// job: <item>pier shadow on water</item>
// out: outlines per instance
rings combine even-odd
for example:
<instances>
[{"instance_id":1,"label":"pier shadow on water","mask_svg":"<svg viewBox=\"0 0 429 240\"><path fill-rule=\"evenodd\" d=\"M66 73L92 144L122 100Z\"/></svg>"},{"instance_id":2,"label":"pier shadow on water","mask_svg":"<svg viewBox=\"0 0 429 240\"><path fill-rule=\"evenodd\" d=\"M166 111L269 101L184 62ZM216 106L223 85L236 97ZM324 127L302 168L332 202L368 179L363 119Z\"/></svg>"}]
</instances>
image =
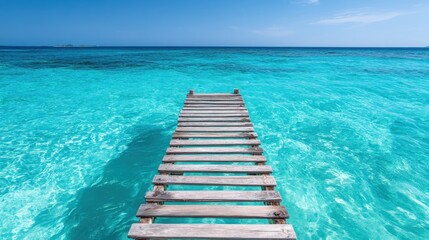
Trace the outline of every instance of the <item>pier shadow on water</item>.
<instances>
[{"instance_id":1,"label":"pier shadow on water","mask_svg":"<svg viewBox=\"0 0 429 240\"><path fill-rule=\"evenodd\" d=\"M131 224L139 221L135 216L139 205L144 202L144 196L151 184L152 179L163 156L168 145L170 138L168 130L151 126L140 127L139 135L134 138L132 142L128 144L127 149L116 158L108 162L102 174L95 184L84 189L80 192L77 200L70 205L71 210L70 214L64 221L65 225L66 239L127 239L127 233Z\"/></svg>"}]
</instances>

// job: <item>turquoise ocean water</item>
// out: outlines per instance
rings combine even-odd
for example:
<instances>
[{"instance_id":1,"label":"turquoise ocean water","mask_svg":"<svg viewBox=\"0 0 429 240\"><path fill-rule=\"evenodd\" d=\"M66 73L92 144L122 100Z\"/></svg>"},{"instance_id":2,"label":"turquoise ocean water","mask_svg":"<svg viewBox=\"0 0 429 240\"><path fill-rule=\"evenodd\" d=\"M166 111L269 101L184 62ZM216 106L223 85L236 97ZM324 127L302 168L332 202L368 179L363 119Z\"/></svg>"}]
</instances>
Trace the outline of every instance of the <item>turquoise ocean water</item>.
<instances>
[{"instance_id":1,"label":"turquoise ocean water","mask_svg":"<svg viewBox=\"0 0 429 240\"><path fill-rule=\"evenodd\" d=\"M291 217L289 222L293 224L300 239L428 239L429 232L429 49L243 48L110 48L97 49L1 48L0 56L0 239L125 239L130 224L137 221L134 215L146 192L168 145L187 91L192 87L197 92L230 92L235 88L240 88L269 162L273 167L278 186Z\"/></svg>"}]
</instances>

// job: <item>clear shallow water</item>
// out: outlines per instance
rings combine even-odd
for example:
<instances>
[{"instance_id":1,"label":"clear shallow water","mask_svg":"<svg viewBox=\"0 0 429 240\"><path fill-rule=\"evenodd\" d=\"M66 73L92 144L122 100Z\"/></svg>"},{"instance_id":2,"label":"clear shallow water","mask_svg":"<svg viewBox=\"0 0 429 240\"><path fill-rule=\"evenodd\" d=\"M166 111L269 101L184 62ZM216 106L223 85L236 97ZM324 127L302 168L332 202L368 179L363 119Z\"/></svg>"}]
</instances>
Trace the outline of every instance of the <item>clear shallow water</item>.
<instances>
[{"instance_id":1,"label":"clear shallow water","mask_svg":"<svg viewBox=\"0 0 429 240\"><path fill-rule=\"evenodd\" d=\"M279 190L291 216L290 221L301 239L425 239L429 233L429 49L144 49L132 48L114 49L14 49L0 49L0 239L125 239L130 224L137 221L134 216L167 147L187 91L192 87L197 92L229 92L238 86L243 95L270 164L274 168Z\"/></svg>"}]
</instances>

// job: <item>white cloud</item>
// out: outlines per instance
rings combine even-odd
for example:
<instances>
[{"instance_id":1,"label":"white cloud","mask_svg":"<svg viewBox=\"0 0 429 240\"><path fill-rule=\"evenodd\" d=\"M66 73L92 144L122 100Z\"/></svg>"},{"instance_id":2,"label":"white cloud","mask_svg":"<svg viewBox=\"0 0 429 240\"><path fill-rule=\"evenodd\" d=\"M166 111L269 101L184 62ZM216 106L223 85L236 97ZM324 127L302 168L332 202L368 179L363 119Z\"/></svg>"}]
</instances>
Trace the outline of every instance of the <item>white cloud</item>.
<instances>
[{"instance_id":1,"label":"white cloud","mask_svg":"<svg viewBox=\"0 0 429 240\"><path fill-rule=\"evenodd\" d=\"M262 29L257 29L250 31L253 33L266 36L273 37L282 37L289 36L294 33L283 27L273 26L271 27L270 27Z\"/></svg>"},{"instance_id":2,"label":"white cloud","mask_svg":"<svg viewBox=\"0 0 429 240\"><path fill-rule=\"evenodd\" d=\"M348 11L350 12L345 12L337 14L331 18L320 20L314 23L317 24L330 25L337 24L341 24L354 23L365 24L385 21L407 14L403 12L393 12L375 13L371 13L363 11Z\"/></svg>"},{"instance_id":3,"label":"white cloud","mask_svg":"<svg viewBox=\"0 0 429 240\"><path fill-rule=\"evenodd\" d=\"M318 0L307 0L307 3L310 4L319 4L320 1Z\"/></svg>"},{"instance_id":4,"label":"white cloud","mask_svg":"<svg viewBox=\"0 0 429 240\"><path fill-rule=\"evenodd\" d=\"M292 4L307 5L316 5L320 3L320 0L296 0L291 2Z\"/></svg>"}]
</instances>

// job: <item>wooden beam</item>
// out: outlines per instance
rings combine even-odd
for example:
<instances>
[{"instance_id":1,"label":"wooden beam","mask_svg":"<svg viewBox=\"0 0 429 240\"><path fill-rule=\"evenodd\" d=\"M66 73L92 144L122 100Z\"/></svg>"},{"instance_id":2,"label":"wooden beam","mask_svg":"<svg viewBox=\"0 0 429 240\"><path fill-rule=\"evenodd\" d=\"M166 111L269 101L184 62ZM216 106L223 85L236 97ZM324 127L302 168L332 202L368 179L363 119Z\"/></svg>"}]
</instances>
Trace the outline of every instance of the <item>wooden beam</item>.
<instances>
[{"instance_id":1,"label":"wooden beam","mask_svg":"<svg viewBox=\"0 0 429 240\"><path fill-rule=\"evenodd\" d=\"M281 198L280 194L276 191L154 191L146 193L146 201L155 202L280 202Z\"/></svg>"},{"instance_id":2,"label":"wooden beam","mask_svg":"<svg viewBox=\"0 0 429 240\"><path fill-rule=\"evenodd\" d=\"M185 105L196 105L200 104L215 105L243 105L243 101L239 100L237 102L237 100L219 101L212 101L194 100L187 100L185 103Z\"/></svg>"},{"instance_id":3,"label":"wooden beam","mask_svg":"<svg viewBox=\"0 0 429 240\"><path fill-rule=\"evenodd\" d=\"M178 125L178 127L253 127L253 124L250 122L188 122L182 123L184 122L179 122Z\"/></svg>"},{"instance_id":4,"label":"wooden beam","mask_svg":"<svg viewBox=\"0 0 429 240\"><path fill-rule=\"evenodd\" d=\"M288 214L285 208L281 206L259 206L217 205L153 205L141 204L136 215L138 217L193 217L216 218L256 218L279 219L283 219L288 217Z\"/></svg>"},{"instance_id":5,"label":"wooden beam","mask_svg":"<svg viewBox=\"0 0 429 240\"><path fill-rule=\"evenodd\" d=\"M177 127L176 130L176 132L254 132L254 131L253 127Z\"/></svg>"},{"instance_id":6,"label":"wooden beam","mask_svg":"<svg viewBox=\"0 0 429 240\"><path fill-rule=\"evenodd\" d=\"M247 110L234 110L230 109L222 110L205 110L193 109L191 110L183 110L179 113L182 114L211 114L215 115L222 114L248 114Z\"/></svg>"},{"instance_id":7,"label":"wooden beam","mask_svg":"<svg viewBox=\"0 0 429 240\"><path fill-rule=\"evenodd\" d=\"M167 150L167 154L250 154L259 155L263 153L263 149L259 147L245 148L221 148L215 147L217 148L209 147L192 147L187 148L168 148Z\"/></svg>"},{"instance_id":8,"label":"wooden beam","mask_svg":"<svg viewBox=\"0 0 429 240\"><path fill-rule=\"evenodd\" d=\"M247 145L256 146L260 145L260 141L258 140L229 140L231 139L223 140L174 140L174 139L170 142L170 146L228 146Z\"/></svg>"},{"instance_id":9,"label":"wooden beam","mask_svg":"<svg viewBox=\"0 0 429 240\"><path fill-rule=\"evenodd\" d=\"M256 174L260 174L264 173L267 174L272 172L271 166L263 165L213 165L215 164L207 165L202 165L200 164L196 165L184 164L180 165L174 164L160 164L158 171L161 173L181 173L181 174L189 172L215 173L241 173Z\"/></svg>"},{"instance_id":10,"label":"wooden beam","mask_svg":"<svg viewBox=\"0 0 429 240\"><path fill-rule=\"evenodd\" d=\"M182 117L178 119L179 124L181 122L250 122L250 118L246 117L239 117L233 118L235 117L225 118L212 118L208 117L204 118L193 118Z\"/></svg>"},{"instance_id":11,"label":"wooden beam","mask_svg":"<svg viewBox=\"0 0 429 240\"><path fill-rule=\"evenodd\" d=\"M228 113L220 114L212 115L214 114L196 113L182 113L178 116L181 117L185 117L192 118L190 117L198 118L207 117L214 118L218 118L235 117L249 117L249 114L247 113Z\"/></svg>"},{"instance_id":12,"label":"wooden beam","mask_svg":"<svg viewBox=\"0 0 429 240\"><path fill-rule=\"evenodd\" d=\"M208 93L204 94L194 94L193 96L189 96L193 98L197 98L214 97L237 97L237 95L233 94L217 93ZM238 96L242 96L240 95L238 94Z\"/></svg>"},{"instance_id":13,"label":"wooden beam","mask_svg":"<svg viewBox=\"0 0 429 240\"><path fill-rule=\"evenodd\" d=\"M244 107L230 106L221 106L223 107L213 106L202 107L194 106L186 106L181 109L183 110L248 110Z\"/></svg>"},{"instance_id":14,"label":"wooden beam","mask_svg":"<svg viewBox=\"0 0 429 240\"><path fill-rule=\"evenodd\" d=\"M153 184L168 185L208 185L231 186L275 186L276 184L275 179L271 176L187 176L165 175L156 175L153 179Z\"/></svg>"},{"instance_id":15,"label":"wooden beam","mask_svg":"<svg viewBox=\"0 0 429 240\"><path fill-rule=\"evenodd\" d=\"M254 162L259 163L266 162L266 158L264 156L260 155L251 155L247 156L239 155L167 155L163 157L163 162L167 163L182 162Z\"/></svg>"},{"instance_id":16,"label":"wooden beam","mask_svg":"<svg viewBox=\"0 0 429 240\"><path fill-rule=\"evenodd\" d=\"M173 138L176 139L180 138L184 139L191 138L254 138L252 139L257 138L257 134L254 132L233 133L231 132L222 133L212 132L201 132L197 133L185 132L176 132L173 134Z\"/></svg>"},{"instance_id":17,"label":"wooden beam","mask_svg":"<svg viewBox=\"0 0 429 240\"><path fill-rule=\"evenodd\" d=\"M128 237L136 239L172 239L176 238L187 239L249 239L253 240L260 239L268 239L295 240L296 236L292 226L287 224L173 224L143 224L139 223L137 224L133 224L128 234Z\"/></svg>"}]
</instances>

